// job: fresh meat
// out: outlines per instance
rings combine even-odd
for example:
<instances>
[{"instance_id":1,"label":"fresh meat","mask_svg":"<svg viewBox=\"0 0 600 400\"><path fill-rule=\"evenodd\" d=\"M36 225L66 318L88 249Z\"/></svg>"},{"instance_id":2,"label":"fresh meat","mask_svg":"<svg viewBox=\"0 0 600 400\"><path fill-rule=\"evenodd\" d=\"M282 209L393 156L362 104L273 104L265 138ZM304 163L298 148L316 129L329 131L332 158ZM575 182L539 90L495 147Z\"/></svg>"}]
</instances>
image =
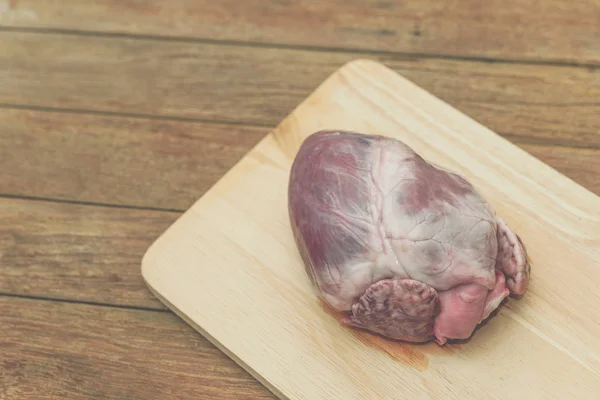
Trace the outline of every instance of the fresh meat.
<instances>
[{"instance_id":1,"label":"fresh meat","mask_svg":"<svg viewBox=\"0 0 600 400\"><path fill-rule=\"evenodd\" d=\"M435 341L442 345L449 339L465 339L511 293L519 295L524 293L528 284L530 268L522 242L468 181L459 176L428 163L405 144L395 139L351 132L321 131L310 136L302 144L292 166L288 193L290 220L296 243L309 275L319 295L333 308L345 312L344 324L378 333L390 338L414 342Z\"/></svg>"}]
</instances>

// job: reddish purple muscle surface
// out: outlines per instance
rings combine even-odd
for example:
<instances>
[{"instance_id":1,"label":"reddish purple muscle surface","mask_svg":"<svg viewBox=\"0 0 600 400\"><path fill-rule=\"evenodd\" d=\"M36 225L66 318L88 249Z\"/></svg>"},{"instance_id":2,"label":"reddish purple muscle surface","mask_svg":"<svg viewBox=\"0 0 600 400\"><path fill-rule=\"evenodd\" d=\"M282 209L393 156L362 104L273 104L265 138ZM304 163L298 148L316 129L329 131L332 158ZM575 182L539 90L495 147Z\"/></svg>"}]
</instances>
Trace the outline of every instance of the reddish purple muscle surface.
<instances>
[{"instance_id":1,"label":"reddish purple muscle surface","mask_svg":"<svg viewBox=\"0 0 600 400\"><path fill-rule=\"evenodd\" d=\"M341 322L349 326L367 330L395 339L413 342L435 341L443 345L447 340L469 338L479 323L488 317L510 293L523 294L527 287L530 269L522 242L470 183L458 175L441 169L427 162L402 142L387 137L340 131L320 131L309 136L302 144L292 165L288 191L290 221L299 252L318 295L332 307L347 314Z\"/></svg>"}]
</instances>

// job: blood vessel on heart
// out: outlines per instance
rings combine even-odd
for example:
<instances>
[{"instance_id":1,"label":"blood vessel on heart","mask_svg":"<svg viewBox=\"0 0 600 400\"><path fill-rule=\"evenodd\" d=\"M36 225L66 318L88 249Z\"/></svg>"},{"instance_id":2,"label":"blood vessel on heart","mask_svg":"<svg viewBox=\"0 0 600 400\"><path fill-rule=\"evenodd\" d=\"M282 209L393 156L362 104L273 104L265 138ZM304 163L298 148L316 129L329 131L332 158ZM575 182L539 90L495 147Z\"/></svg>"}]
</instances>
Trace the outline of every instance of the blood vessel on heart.
<instances>
[{"instance_id":1,"label":"blood vessel on heart","mask_svg":"<svg viewBox=\"0 0 600 400\"><path fill-rule=\"evenodd\" d=\"M393 339L415 342L435 341L440 345L451 339L465 339L471 336L477 325L487 318L510 293L522 295L528 287L530 268L523 242L465 178L429 163L401 141L383 136L344 131L319 131L308 137L302 144L292 164L288 190L288 203L291 226L299 252L318 295L331 307L347 315L340 321L349 326L368 330Z\"/></svg>"}]
</instances>

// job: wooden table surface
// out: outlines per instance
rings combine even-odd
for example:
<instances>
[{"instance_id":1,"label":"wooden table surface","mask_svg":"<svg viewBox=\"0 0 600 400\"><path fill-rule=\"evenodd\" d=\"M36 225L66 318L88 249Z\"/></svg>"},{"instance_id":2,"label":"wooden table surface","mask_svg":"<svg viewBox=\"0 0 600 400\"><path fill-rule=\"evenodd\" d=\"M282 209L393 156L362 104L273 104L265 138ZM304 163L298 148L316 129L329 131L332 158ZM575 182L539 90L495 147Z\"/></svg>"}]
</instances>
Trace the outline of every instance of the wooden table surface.
<instances>
[{"instance_id":1,"label":"wooden table surface","mask_svg":"<svg viewBox=\"0 0 600 400\"><path fill-rule=\"evenodd\" d=\"M140 259L151 242L332 72L355 57L379 60L600 196L600 1L524 0L461 1L303 0L184 0L162 1L108 0L103 2L22 0L0 0L0 344L0 399L59 398L161 399L168 398L223 399L275 399L272 394L156 300L149 292L140 275Z\"/></svg>"}]
</instances>

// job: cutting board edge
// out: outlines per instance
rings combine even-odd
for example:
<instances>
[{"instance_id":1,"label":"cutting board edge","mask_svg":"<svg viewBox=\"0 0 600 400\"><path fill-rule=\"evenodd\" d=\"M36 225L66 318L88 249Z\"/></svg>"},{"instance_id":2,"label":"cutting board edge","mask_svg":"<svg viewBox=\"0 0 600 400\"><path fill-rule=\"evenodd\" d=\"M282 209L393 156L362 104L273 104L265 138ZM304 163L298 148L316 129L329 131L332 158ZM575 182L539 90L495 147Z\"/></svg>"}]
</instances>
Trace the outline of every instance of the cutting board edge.
<instances>
[{"instance_id":1,"label":"cutting board edge","mask_svg":"<svg viewBox=\"0 0 600 400\"><path fill-rule=\"evenodd\" d=\"M224 346L214 337L197 324L183 312L176 307L158 292L152 285L147 277L144 273L144 261L142 261L142 277L150 292L163 304L172 312L204 337L208 341L217 348L259 382L275 395L279 399L286 400L290 400L290 399L248 365L236 355ZM143 257L146 258L146 254L150 253L152 246L148 250Z\"/></svg>"}]
</instances>

